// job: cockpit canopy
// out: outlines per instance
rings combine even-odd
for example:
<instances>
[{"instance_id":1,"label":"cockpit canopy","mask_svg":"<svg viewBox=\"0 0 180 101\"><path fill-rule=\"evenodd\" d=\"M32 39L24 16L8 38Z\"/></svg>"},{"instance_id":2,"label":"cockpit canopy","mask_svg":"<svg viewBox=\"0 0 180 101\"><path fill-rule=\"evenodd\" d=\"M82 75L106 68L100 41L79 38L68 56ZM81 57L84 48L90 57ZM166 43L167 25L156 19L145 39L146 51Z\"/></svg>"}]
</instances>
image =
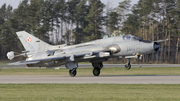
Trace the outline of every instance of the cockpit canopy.
<instances>
[{"instance_id":1,"label":"cockpit canopy","mask_svg":"<svg viewBox=\"0 0 180 101\"><path fill-rule=\"evenodd\" d=\"M123 40L136 41L144 41L142 39L136 36L132 35L124 35L123 38Z\"/></svg>"}]
</instances>

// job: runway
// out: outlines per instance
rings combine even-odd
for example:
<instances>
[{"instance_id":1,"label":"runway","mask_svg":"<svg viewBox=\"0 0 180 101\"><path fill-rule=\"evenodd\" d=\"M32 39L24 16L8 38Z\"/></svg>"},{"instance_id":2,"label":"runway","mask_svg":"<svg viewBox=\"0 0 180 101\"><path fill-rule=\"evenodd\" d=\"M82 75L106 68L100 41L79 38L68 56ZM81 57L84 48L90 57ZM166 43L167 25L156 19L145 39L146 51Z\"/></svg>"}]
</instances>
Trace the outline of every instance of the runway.
<instances>
[{"instance_id":1,"label":"runway","mask_svg":"<svg viewBox=\"0 0 180 101\"><path fill-rule=\"evenodd\" d=\"M78 75L75 77L71 77L68 75L63 75L65 76L59 75L0 75L0 84L25 84L44 83L48 83L67 84L180 84L180 75L168 76L154 76L150 75L148 76L144 76L138 75L140 76L134 75L109 75L101 75L98 77L83 75ZM180 67L180 64L141 64L142 67ZM104 64L104 67L124 67L124 64ZM13 68L29 68L25 66L1 66L0 68L2 69ZM92 69L92 65L90 64L81 64L80 63L79 68L87 68L91 67ZM132 64L132 67L139 67L139 65L137 64ZM66 68L63 66L59 67L62 68Z\"/></svg>"},{"instance_id":2,"label":"runway","mask_svg":"<svg viewBox=\"0 0 180 101\"><path fill-rule=\"evenodd\" d=\"M0 75L0 84L34 84L41 83L41 84L45 83L50 84L48 83L65 84L180 84L180 76L176 75L172 76L145 76L127 75L129 76L123 75L112 75L108 76L104 75L98 77L90 76L81 76L71 77L64 75L65 76L59 75Z\"/></svg>"},{"instance_id":3,"label":"runway","mask_svg":"<svg viewBox=\"0 0 180 101\"><path fill-rule=\"evenodd\" d=\"M138 66L145 67L180 67L180 64L139 64L141 65L136 64L132 64L132 67L140 67ZM0 69L15 68L29 68L25 65L21 65L17 66L5 65L7 66L0 66ZM123 67L126 65L124 64L104 64L104 67ZM91 64L79 64L79 67L77 68L89 68L89 67L93 68ZM58 66L61 68L65 68L65 67L63 64L62 66ZM35 68L39 68L37 67L32 67Z\"/></svg>"}]
</instances>

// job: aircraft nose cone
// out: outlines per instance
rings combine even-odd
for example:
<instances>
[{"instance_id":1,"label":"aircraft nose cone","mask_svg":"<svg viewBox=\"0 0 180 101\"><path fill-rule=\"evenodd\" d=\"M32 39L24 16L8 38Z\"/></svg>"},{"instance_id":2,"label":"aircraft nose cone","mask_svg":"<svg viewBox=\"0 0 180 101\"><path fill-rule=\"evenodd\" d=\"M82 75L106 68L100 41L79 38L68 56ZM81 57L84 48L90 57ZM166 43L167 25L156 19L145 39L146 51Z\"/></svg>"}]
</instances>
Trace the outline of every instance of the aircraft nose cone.
<instances>
[{"instance_id":1,"label":"aircraft nose cone","mask_svg":"<svg viewBox=\"0 0 180 101\"><path fill-rule=\"evenodd\" d=\"M158 50L160 47L158 43L154 43L154 50L157 51L158 51Z\"/></svg>"}]
</instances>

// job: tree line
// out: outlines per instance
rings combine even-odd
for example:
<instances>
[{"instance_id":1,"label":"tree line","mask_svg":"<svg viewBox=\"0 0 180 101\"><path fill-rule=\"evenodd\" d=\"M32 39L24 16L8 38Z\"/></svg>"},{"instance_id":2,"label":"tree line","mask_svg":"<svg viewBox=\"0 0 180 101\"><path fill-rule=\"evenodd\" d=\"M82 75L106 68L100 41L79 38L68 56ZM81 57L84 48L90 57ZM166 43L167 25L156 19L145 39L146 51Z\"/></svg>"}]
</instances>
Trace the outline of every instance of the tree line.
<instances>
[{"instance_id":1,"label":"tree line","mask_svg":"<svg viewBox=\"0 0 180 101\"><path fill-rule=\"evenodd\" d=\"M141 38L145 40L152 40L152 41L164 39L172 39L161 44L161 49L156 53L148 55L144 55L142 61L148 63L154 62L163 63L165 62L170 63L177 63L180 61L178 52L179 50L179 32L180 24L179 26L180 18L180 0L139 0L137 4L131 5L131 0L125 0L119 3L118 7L112 7L111 5L102 3L101 0L22 0L17 8L15 9L10 5L5 4L1 6L0 11L0 59L6 59L6 53L11 50L13 50L18 53L24 50L15 33L15 32L20 31L26 31L47 42L54 45L61 44L65 44L70 45L77 44L97 39L101 39L105 35L110 35L116 31L120 31L125 34L131 34L136 35Z\"/></svg>"},{"instance_id":2,"label":"tree line","mask_svg":"<svg viewBox=\"0 0 180 101\"><path fill-rule=\"evenodd\" d=\"M131 10L133 14L129 14L127 20L124 22L123 29L122 29L124 33L131 33L140 37L146 40L152 40L152 41L164 39L169 39L169 40L162 43L160 43L161 47L159 51L157 53L149 55L145 55L143 61L147 63L150 61L154 64L154 61L162 63L179 63L180 57L179 53L178 55L179 49L180 27L180 0L139 0L138 4L134 5Z\"/></svg>"}]
</instances>

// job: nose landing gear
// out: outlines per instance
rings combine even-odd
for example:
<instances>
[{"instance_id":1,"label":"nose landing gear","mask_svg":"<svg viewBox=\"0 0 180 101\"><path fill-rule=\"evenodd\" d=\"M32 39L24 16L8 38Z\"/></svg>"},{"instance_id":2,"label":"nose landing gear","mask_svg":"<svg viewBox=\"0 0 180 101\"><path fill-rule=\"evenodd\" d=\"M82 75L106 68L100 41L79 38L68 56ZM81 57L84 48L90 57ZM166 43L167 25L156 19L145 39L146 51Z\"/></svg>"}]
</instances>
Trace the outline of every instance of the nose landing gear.
<instances>
[{"instance_id":1,"label":"nose landing gear","mask_svg":"<svg viewBox=\"0 0 180 101\"><path fill-rule=\"evenodd\" d=\"M126 71L127 70L131 69L130 57L129 59L128 57L128 62L125 66Z\"/></svg>"}]
</instances>

